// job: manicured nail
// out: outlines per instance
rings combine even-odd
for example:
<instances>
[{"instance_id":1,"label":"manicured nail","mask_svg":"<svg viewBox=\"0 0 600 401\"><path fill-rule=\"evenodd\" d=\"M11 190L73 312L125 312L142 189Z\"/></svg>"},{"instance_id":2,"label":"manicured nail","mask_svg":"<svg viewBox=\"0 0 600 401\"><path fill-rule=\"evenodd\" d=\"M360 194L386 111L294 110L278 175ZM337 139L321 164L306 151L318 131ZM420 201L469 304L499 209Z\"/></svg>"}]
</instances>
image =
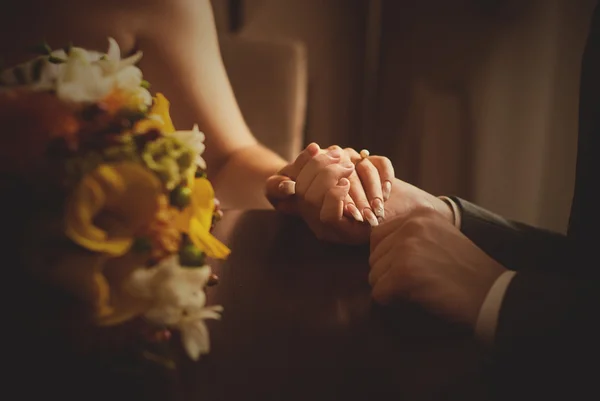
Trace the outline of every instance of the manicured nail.
<instances>
[{"instance_id":1,"label":"manicured nail","mask_svg":"<svg viewBox=\"0 0 600 401\"><path fill-rule=\"evenodd\" d=\"M363 216L361 214L354 204L348 204L346 207L347 210L355 219L356 220L360 222L364 222Z\"/></svg>"},{"instance_id":2,"label":"manicured nail","mask_svg":"<svg viewBox=\"0 0 600 401\"><path fill-rule=\"evenodd\" d=\"M369 224L373 227L380 225L377 218L371 209L367 208L366 208L364 209L363 210L363 214Z\"/></svg>"},{"instance_id":3,"label":"manicured nail","mask_svg":"<svg viewBox=\"0 0 600 401\"><path fill-rule=\"evenodd\" d=\"M392 185L390 181L385 181L383 184L382 188L382 192L384 201L386 201L389 199L391 192Z\"/></svg>"},{"instance_id":4,"label":"manicured nail","mask_svg":"<svg viewBox=\"0 0 600 401\"><path fill-rule=\"evenodd\" d=\"M295 182L290 180L285 180L287 181L283 181L279 184L278 189L285 195L294 195L295 193L295 187L296 183Z\"/></svg>"},{"instance_id":5,"label":"manicured nail","mask_svg":"<svg viewBox=\"0 0 600 401\"><path fill-rule=\"evenodd\" d=\"M372 201L372 205L371 205L376 216L381 218L384 219L385 215L384 207L383 202L380 198L376 198Z\"/></svg>"}]
</instances>

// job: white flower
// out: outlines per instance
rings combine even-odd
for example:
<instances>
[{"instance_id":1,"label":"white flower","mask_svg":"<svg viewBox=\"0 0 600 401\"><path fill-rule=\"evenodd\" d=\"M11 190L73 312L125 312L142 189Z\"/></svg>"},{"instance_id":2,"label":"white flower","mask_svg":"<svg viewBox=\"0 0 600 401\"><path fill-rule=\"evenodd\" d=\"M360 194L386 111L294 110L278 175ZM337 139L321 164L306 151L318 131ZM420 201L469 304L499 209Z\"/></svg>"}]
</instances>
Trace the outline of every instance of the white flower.
<instances>
[{"instance_id":1,"label":"white flower","mask_svg":"<svg viewBox=\"0 0 600 401\"><path fill-rule=\"evenodd\" d=\"M148 90L142 87L142 71L134 65L143 57L141 51L125 59L121 59L119 46L113 38L109 38L109 48L106 54L88 50L78 47L71 48L68 54L62 49L51 52L51 55L39 57L10 69L0 72L0 83L9 88L19 86L38 91L55 91L58 97L66 101L95 103L103 99L116 88L131 96L133 106L144 110L152 104L152 98ZM57 64L50 62L51 58L64 61Z\"/></svg>"},{"instance_id":2,"label":"white flower","mask_svg":"<svg viewBox=\"0 0 600 401\"><path fill-rule=\"evenodd\" d=\"M78 48L73 48L70 53L58 74L55 78L55 90L58 97L64 100L76 102L95 102L102 99L108 95L114 87L113 80L105 78L101 67L91 62L90 56L86 50Z\"/></svg>"},{"instance_id":3,"label":"white flower","mask_svg":"<svg viewBox=\"0 0 600 401\"><path fill-rule=\"evenodd\" d=\"M199 359L202 354L206 354L210 352L210 339L207 327L204 321L207 319L214 319L219 320L221 317L220 313L224 310L221 306L209 306L198 311L182 320L179 324L179 329L181 333L183 345L189 357L195 361Z\"/></svg>"},{"instance_id":4,"label":"white flower","mask_svg":"<svg viewBox=\"0 0 600 401\"><path fill-rule=\"evenodd\" d=\"M210 349L209 335L204 320L209 319L220 319L221 306L205 307L206 299L204 289L211 272L209 265L199 268L186 268L179 265L177 256L173 256L164 260L155 267L144 270L138 270L133 273L127 287L132 295L150 300L152 305L145 315L148 320L159 325L165 325L177 329L181 332L183 345L191 359L196 360L203 354L208 353Z\"/></svg>"},{"instance_id":5,"label":"white flower","mask_svg":"<svg viewBox=\"0 0 600 401\"><path fill-rule=\"evenodd\" d=\"M196 123L192 130L183 130L175 131L172 135L186 146L193 150L196 155L197 155L195 163L197 166L204 170L206 169L206 163L201 156L205 149L204 141L205 137L204 133L200 132Z\"/></svg>"}]
</instances>

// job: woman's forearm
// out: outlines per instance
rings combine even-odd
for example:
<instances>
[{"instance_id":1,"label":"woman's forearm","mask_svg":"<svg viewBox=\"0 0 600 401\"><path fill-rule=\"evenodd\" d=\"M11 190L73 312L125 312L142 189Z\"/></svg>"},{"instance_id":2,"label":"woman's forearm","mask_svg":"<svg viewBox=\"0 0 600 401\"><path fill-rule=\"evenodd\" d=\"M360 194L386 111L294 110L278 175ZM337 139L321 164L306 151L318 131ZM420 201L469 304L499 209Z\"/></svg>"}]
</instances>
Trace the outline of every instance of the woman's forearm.
<instances>
[{"instance_id":1,"label":"woman's forearm","mask_svg":"<svg viewBox=\"0 0 600 401\"><path fill-rule=\"evenodd\" d=\"M288 163L275 153L262 145L256 144L238 150L232 153L214 174L210 178L215 188L216 195L224 209L272 209L271 205L265 196L265 181Z\"/></svg>"}]
</instances>

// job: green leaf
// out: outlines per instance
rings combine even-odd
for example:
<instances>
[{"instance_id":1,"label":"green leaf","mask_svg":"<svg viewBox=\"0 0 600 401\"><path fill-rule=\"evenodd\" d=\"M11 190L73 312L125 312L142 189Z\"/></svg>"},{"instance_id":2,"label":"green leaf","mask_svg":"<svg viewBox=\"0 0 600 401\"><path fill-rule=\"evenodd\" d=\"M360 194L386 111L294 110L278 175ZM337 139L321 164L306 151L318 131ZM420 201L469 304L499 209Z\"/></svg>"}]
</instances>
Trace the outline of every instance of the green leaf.
<instances>
[{"instance_id":1,"label":"green leaf","mask_svg":"<svg viewBox=\"0 0 600 401\"><path fill-rule=\"evenodd\" d=\"M142 87L146 89L150 89L151 86L149 82L145 80L143 80L141 84L141 88Z\"/></svg>"}]
</instances>

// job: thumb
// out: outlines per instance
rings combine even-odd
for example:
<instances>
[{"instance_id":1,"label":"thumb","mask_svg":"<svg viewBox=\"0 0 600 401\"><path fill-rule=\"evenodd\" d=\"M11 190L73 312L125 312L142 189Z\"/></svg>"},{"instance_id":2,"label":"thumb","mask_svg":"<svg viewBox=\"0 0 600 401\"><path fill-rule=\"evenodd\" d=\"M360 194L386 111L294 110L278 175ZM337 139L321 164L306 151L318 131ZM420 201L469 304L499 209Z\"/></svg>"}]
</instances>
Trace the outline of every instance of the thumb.
<instances>
[{"instance_id":1,"label":"thumb","mask_svg":"<svg viewBox=\"0 0 600 401\"><path fill-rule=\"evenodd\" d=\"M295 182L288 177L283 175L273 175L267 179L265 187L265 193L268 200L275 206L276 203L283 200L292 198L295 193Z\"/></svg>"},{"instance_id":2,"label":"thumb","mask_svg":"<svg viewBox=\"0 0 600 401\"><path fill-rule=\"evenodd\" d=\"M267 179L265 187L265 194L270 203L272 204L275 209L281 212L295 214L297 213L297 200L295 196L295 181L292 181L289 177L282 175L273 175Z\"/></svg>"}]
</instances>

